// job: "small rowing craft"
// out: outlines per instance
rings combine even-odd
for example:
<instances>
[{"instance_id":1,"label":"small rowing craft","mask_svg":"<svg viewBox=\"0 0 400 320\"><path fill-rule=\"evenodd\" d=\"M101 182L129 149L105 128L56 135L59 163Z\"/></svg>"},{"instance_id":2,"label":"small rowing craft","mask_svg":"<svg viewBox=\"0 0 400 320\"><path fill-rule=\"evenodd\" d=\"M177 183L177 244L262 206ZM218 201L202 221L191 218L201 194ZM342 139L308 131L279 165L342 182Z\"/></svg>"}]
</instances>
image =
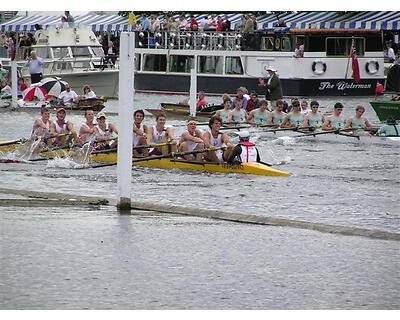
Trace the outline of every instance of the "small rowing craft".
<instances>
[{"instance_id":1,"label":"small rowing craft","mask_svg":"<svg viewBox=\"0 0 400 320\"><path fill-rule=\"evenodd\" d=\"M135 158L134 166L135 165L150 167L171 169L175 168L179 169L211 172L228 173L250 174L268 176L289 176L290 173L279 170L265 164L259 163L226 164L191 161L169 158L146 160L141 161ZM109 163L115 163L117 160L117 152L106 152L104 153L96 153L90 155L91 160L98 162Z\"/></svg>"},{"instance_id":2,"label":"small rowing craft","mask_svg":"<svg viewBox=\"0 0 400 320\"><path fill-rule=\"evenodd\" d=\"M186 118L190 116L190 109L189 105L185 104L165 103L161 103L160 109L147 109L145 110L156 116L161 113L165 114L168 118ZM196 118L204 118L208 119L218 110L222 109L224 107L221 105L208 105L201 110L196 112Z\"/></svg>"},{"instance_id":3,"label":"small rowing craft","mask_svg":"<svg viewBox=\"0 0 400 320\"><path fill-rule=\"evenodd\" d=\"M388 118L392 117L397 120L400 120L400 100L392 100L388 101L371 101L370 103L377 115L380 121L383 122L387 120Z\"/></svg>"}]
</instances>

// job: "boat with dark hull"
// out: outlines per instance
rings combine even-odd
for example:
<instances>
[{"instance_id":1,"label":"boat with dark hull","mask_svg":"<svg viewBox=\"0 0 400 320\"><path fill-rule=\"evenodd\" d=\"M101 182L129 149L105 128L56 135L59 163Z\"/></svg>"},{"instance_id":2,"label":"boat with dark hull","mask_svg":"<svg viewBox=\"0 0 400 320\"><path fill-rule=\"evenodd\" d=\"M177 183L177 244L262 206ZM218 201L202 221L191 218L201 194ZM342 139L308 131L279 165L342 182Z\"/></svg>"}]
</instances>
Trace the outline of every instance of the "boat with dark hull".
<instances>
[{"instance_id":1,"label":"boat with dark hull","mask_svg":"<svg viewBox=\"0 0 400 320\"><path fill-rule=\"evenodd\" d=\"M370 103L377 115L380 121L385 122L388 118L392 117L397 120L400 120L400 100L380 101L375 100L377 101L371 101Z\"/></svg>"}]
</instances>

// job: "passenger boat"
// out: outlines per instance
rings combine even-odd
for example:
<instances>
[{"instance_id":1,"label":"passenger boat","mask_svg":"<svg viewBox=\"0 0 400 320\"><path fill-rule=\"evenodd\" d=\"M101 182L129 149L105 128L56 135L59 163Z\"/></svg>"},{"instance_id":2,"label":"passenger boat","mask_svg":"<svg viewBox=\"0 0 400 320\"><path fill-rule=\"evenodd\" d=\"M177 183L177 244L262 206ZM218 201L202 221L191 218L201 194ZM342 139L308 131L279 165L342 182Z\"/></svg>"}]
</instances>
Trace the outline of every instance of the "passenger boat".
<instances>
[{"instance_id":1,"label":"passenger boat","mask_svg":"<svg viewBox=\"0 0 400 320\"><path fill-rule=\"evenodd\" d=\"M81 92L83 86L89 84L96 94L111 97L118 97L118 86L119 74L118 69L111 65L106 63L104 53L101 45L90 27L63 28L55 27L50 27L45 30L39 30L35 32L36 45L32 45L31 49L36 51L38 56L44 59L43 74L43 78L48 77L58 77L69 83L72 89L78 93ZM18 67L23 77L30 83L30 76L28 68L25 66L28 53L25 48L18 47L16 51L16 59ZM11 63L9 58L2 58L2 66L10 69Z\"/></svg>"},{"instance_id":2,"label":"passenger boat","mask_svg":"<svg viewBox=\"0 0 400 320\"><path fill-rule=\"evenodd\" d=\"M161 103L160 109L146 109L147 111L156 116L161 113L165 114L169 118L188 118L190 115L190 106L186 104L165 103ZM211 117L216 111L221 109L224 107L221 105L208 105L201 110L196 112L196 118L201 119L207 119Z\"/></svg>"},{"instance_id":3,"label":"passenger boat","mask_svg":"<svg viewBox=\"0 0 400 320\"><path fill-rule=\"evenodd\" d=\"M272 66L278 70L284 96L351 96L374 95L377 82L384 83L384 60L381 31L362 29L305 29L273 28L246 35L235 32L165 32L152 35L145 32L138 32L135 37L137 63L135 77L135 90L145 92L168 93L188 93L190 85L190 70L194 67L197 71L197 88L209 94L235 93L238 87L244 86L249 90L257 90L259 94L265 94L265 89L258 86L258 78L266 78L266 68ZM353 43L358 59L361 82L353 83L350 53ZM298 58L294 57L295 43L304 43L304 57Z\"/></svg>"},{"instance_id":4,"label":"passenger boat","mask_svg":"<svg viewBox=\"0 0 400 320\"><path fill-rule=\"evenodd\" d=\"M377 115L380 121L385 122L388 118L392 117L396 119L396 120L400 120L400 100L380 101L378 101L374 100L376 101L371 101L370 103Z\"/></svg>"},{"instance_id":5,"label":"passenger boat","mask_svg":"<svg viewBox=\"0 0 400 320\"><path fill-rule=\"evenodd\" d=\"M259 163L225 164L200 162L166 158L160 159L137 161L140 159L135 159L134 165L159 168L174 169L178 169L211 172L230 173L250 174L268 176L289 176L290 173L273 168L265 164ZM115 163L117 162L117 152L111 153L98 153L90 155L91 160L98 162Z\"/></svg>"}]
</instances>

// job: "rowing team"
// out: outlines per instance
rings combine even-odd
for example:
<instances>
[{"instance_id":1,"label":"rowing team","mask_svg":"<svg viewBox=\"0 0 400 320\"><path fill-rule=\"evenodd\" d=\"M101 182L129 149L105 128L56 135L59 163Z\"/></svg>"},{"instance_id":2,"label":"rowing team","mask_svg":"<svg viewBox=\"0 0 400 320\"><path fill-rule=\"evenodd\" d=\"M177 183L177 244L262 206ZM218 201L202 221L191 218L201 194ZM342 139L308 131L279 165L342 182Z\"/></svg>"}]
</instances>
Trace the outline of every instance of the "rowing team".
<instances>
[{"instance_id":1,"label":"rowing team","mask_svg":"<svg viewBox=\"0 0 400 320\"><path fill-rule=\"evenodd\" d=\"M353 131L352 135L371 134L365 131L371 132L373 127L366 117L362 117L366 109L361 105L357 106L353 117L347 119L342 116L343 104L339 102L335 104L333 113L329 116L325 116L318 111L319 105L317 101L311 101L311 111L305 114L301 111L301 107L298 100L292 101L292 111L288 113L283 112L284 104L283 100L277 100L275 110L270 112L267 108L267 101L264 100L260 101L260 107L248 113L242 108L242 100L239 96L235 100L235 105L234 109L230 110L231 99L227 96L224 100L224 105L223 109L217 111L216 115L220 117L224 123L247 123L251 125L259 125L274 126L282 128L307 128L311 127L316 128L320 128L325 131L338 129L359 128ZM377 134L384 136L400 136L400 126L396 124L395 120L390 120L391 122L379 129Z\"/></svg>"},{"instance_id":2,"label":"rowing team","mask_svg":"<svg viewBox=\"0 0 400 320\"><path fill-rule=\"evenodd\" d=\"M162 114L157 115L155 125L151 126L143 124L145 113L141 110L136 110L134 114L133 135L133 153L134 157L161 155L179 152L185 153L184 158L188 160L194 160L207 162L224 163L260 162L259 153L254 143L250 142L250 135L245 130L239 133L239 144L234 147L230 141L228 135L220 131L223 122L221 118L217 116L211 117L208 124L209 130L204 131L197 128L197 121L192 118L188 120L186 129L180 136L178 141L174 138L173 127L166 127L166 116ZM77 135L71 122L65 120L66 112L65 108L59 108L56 113L57 120L53 123L50 119L50 110L44 107L41 111L41 117L35 120L32 130L32 138L39 137L55 137L45 140L48 147L57 146L63 146L72 143L76 145L88 143L93 144L96 149L113 148L117 145L115 138L118 134L118 129L114 124L107 122L105 114L101 111L94 120L94 111L89 109L85 111L86 122L82 124ZM207 152L197 152L197 151L207 149Z\"/></svg>"}]
</instances>

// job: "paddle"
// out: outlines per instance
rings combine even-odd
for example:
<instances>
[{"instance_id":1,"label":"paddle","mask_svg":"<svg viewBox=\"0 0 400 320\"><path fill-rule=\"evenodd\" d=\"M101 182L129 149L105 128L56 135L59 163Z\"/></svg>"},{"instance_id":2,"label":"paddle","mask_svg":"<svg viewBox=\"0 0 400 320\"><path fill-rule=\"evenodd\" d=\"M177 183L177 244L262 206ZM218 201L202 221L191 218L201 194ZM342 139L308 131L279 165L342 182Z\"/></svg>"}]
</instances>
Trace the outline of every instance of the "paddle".
<instances>
[{"instance_id":1,"label":"paddle","mask_svg":"<svg viewBox=\"0 0 400 320\"><path fill-rule=\"evenodd\" d=\"M220 130L236 130L240 131L240 129L248 128L246 129L253 127L249 125L242 125L244 126L240 126L226 127L221 127Z\"/></svg>"},{"instance_id":2,"label":"paddle","mask_svg":"<svg viewBox=\"0 0 400 320\"><path fill-rule=\"evenodd\" d=\"M215 150L225 149L225 147L217 147L215 148L209 148L198 150L183 152L172 152L168 154L164 155L158 155L140 158L134 159L133 158L132 163L139 162L154 160L166 158L173 158L182 157L186 155L193 154L203 153L211 151L217 151ZM90 168L98 168L102 167L113 166L117 164L116 162L114 163L107 163L90 166Z\"/></svg>"},{"instance_id":3,"label":"paddle","mask_svg":"<svg viewBox=\"0 0 400 320\"><path fill-rule=\"evenodd\" d=\"M263 130L263 132L272 132L287 131L298 131L304 129L314 130L316 128L312 126L307 126L305 127L297 127L279 128L273 129Z\"/></svg>"},{"instance_id":4,"label":"paddle","mask_svg":"<svg viewBox=\"0 0 400 320\"><path fill-rule=\"evenodd\" d=\"M6 146L10 145L15 144L23 143L27 141L27 139L22 139L22 138L20 139L13 140L2 142L0 142L0 147L2 146Z\"/></svg>"},{"instance_id":5,"label":"paddle","mask_svg":"<svg viewBox=\"0 0 400 320\"><path fill-rule=\"evenodd\" d=\"M328 130L324 131L316 132L306 134L296 135L298 136L293 136L290 138L298 138L312 136L327 134L331 134L332 133L346 136L351 137L355 137L359 139L359 136L347 135L341 132L351 131L355 129L353 128L347 128L345 129L340 129Z\"/></svg>"}]
</instances>

